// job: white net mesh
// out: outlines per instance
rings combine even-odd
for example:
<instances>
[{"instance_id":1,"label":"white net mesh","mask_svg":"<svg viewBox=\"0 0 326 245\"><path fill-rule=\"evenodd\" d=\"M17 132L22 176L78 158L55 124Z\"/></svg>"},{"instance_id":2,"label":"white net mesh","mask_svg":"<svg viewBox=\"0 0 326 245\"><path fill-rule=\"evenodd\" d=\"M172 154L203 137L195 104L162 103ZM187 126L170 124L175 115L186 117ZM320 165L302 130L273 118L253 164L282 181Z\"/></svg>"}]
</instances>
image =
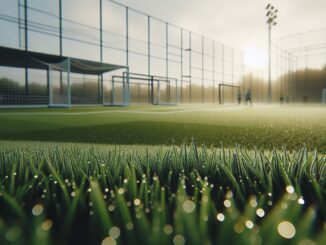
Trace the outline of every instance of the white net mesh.
<instances>
[{"instance_id":1,"label":"white net mesh","mask_svg":"<svg viewBox=\"0 0 326 245\"><path fill-rule=\"evenodd\" d=\"M66 106L70 105L70 101L69 80L69 64L68 59L64 61L56 64L48 64L49 68L49 105L52 106Z\"/></svg>"}]
</instances>

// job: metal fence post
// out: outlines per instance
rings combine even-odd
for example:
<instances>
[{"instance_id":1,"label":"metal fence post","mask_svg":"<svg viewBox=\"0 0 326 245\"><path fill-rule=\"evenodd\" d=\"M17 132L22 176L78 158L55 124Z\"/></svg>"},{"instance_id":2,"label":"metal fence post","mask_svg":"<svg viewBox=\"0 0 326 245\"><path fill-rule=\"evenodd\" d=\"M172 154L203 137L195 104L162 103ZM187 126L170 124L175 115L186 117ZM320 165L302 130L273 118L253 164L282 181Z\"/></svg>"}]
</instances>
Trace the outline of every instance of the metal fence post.
<instances>
[{"instance_id":1,"label":"metal fence post","mask_svg":"<svg viewBox=\"0 0 326 245\"><path fill-rule=\"evenodd\" d=\"M24 0L24 25L25 43L25 50L27 53L28 49L28 10L27 6L28 4L28 0ZM28 96L29 92L29 87L28 89L29 84L28 69L28 59L26 56L25 71L25 95Z\"/></svg>"},{"instance_id":2,"label":"metal fence post","mask_svg":"<svg viewBox=\"0 0 326 245\"><path fill-rule=\"evenodd\" d=\"M181 85L179 86L181 86L180 91L181 92L180 97L181 97L180 100L181 104L183 101L183 30L182 28L180 29L181 33L181 40L180 51L181 65L180 63L181 67L180 73L181 71L180 81Z\"/></svg>"},{"instance_id":3,"label":"metal fence post","mask_svg":"<svg viewBox=\"0 0 326 245\"><path fill-rule=\"evenodd\" d=\"M191 48L192 44L191 41L192 34L193 33L189 32L189 103L192 103L192 73L191 58L192 46Z\"/></svg>"},{"instance_id":4,"label":"metal fence post","mask_svg":"<svg viewBox=\"0 0 326 245\"><path fill-rule=\"evenodd\" d=\"M215 93L215 42L213 39L213 55L212 57L213 61L212 59L213 63L213 103L215 103L215 96L216 98Z\"/></svg>"},{"instance_id":5,"label":"metal fence post","mask_svg":"<svg viewBox=\"0 0 326 245\"><path fill-rule=\"evenodd\" d=\"M148 16L148 76L152 75L151 74L151 48L150 41L151 43L150 35L151 31L150 33L150 16ZM150 84L148 81L148 101L150 104Z\"/></svg>"},{"instance_id":6,"label":"metal fence post","mask_svg":"<svg viewBox=\"0 0 326 245\"><path fill-rule=\"evenodd\" d=\"M201 69L202 77L201 76L202 83L202 103L204 103L204 38L202 35L201 42L202 40L201 44L202 48L201 52L202 60L202 65Z\"/></svg>"}]
</instances>

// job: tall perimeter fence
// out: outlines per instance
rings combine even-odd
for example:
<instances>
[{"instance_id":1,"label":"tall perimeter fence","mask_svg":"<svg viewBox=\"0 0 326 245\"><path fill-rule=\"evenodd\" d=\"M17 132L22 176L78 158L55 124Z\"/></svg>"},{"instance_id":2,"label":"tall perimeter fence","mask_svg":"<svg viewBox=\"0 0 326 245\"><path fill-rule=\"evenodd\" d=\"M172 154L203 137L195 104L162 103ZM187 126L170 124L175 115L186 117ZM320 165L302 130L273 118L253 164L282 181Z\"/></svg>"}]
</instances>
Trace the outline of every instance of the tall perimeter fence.
<instances>
[{"instance_id":1,"label":"tall perimeter fence","mask_svg":"<svg viewBox=\"0 0 326 245\"><path fill-rule=\"evenodd\" d=\"M238 90L243 95L248 88L251 88L254 102L267 102L267 90L266 71L245 67L243 52L163 20L111 0L55 0L0 0L0 46L82 59L129 67L130 76L129 85L129 103L134 104L148 104L160 100L161 104L170 103L222 103L236 102ZM311 32L284 37L273 40L272 65L272 79L273 101L277 102L282 97L289 102L320 102L325 83L311 82L319 75L318 81L325 80L325 54L318 55L318 65L315 66L315 51L326 49L325 35ZM47 72L43 70L18 68L0 67L0 106L15 105L47 105L49 100ZM100 77L86 74L71 74L71 104L103 104L101 96L105 95L105 102L122 101L124 76L121 71L113 71ZM53 84L58 86L52 90L65 93L66 88L62 83L62 72L54 72L51 78ZM293 40L299 40L296 47ZM315 32L325 33L324 29ZM154 86L160 89L153 92ZM313 38L309 38L310 35L318 35ZM317 43L308 42L317 39Z\"/></svg>"},{"instance_id":2,"label":"tall perimeter fence","mask_svg":"<svg viewBox=\"0 0 326 245\"><path fill-rule=\"evenodd\" d=\"M170 90L177 92L178 103L218 103L219 84L237 85L242 84L245 72L243 52L227 46L208 38L111 0L81 0L77 2L73 0L60 0L56 1L48 0L0 0L1 4L0 15L0 46L16 48L39 52L121 65L129 67L129 72L149 76L164 77L169 83L161 82L161 97ZM10 100L0 100L0 104L46 104L48 100L46 85L46 71L31 69L24 69L1 67L0 71L1 83L1 93L9 95ZM99 79L95 76L83 74L72 74L71 85L73 104L97 104L99 100ZM147 79L141 80L130 77L130 103L150 103L150 84ZM117 84L122 83L118 78L121 74L113 73L103 75L103 82L108 92L112 90L112 76L115 76L115 91L119 90ZM222 86L223 101L228 102L235 101L236 88ZM58 72L56 77L52 78L58 85L61 78ZM179 87L171 89L171 80L176 81L173 86Z\"/></svg>"},{"instance_id":3,"label":"tall perimeter fence","mask_svg":"<svg viewBox=\"0 0 326 245\"><path fill-rule=\"evenodd\" d=\"M284 36L273 40L273 80L274 86L273 97L274 101L282 98L286 101L304 103L326 103L326 28L295 34Z\"/></svg>"}]
</instances>

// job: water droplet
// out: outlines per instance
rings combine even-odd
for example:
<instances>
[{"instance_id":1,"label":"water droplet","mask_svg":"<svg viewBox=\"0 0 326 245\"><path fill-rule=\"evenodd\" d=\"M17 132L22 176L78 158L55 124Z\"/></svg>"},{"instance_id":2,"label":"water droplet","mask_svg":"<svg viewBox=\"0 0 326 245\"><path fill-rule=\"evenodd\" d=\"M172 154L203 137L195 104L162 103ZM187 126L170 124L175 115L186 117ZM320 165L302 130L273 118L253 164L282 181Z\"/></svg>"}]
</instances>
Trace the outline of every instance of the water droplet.
<instances>
[{"instance_id":1,"label":"water droplet","mask_svg":"<svg viewBox=\"0 0 326 245\"><path fill-rule=\"evenodd\" d=\"M119 227L115 226L114 226L110 228L109 233L109 234L112 238L117 239L120 235L120 231Z\"/></svg>"},{"instance_id":2,"label":"water droplet","mask_svg":"<svg viewBox=\"0 0 326 245\"><path fill-rule=\"evenodd\" d=\"M252 221L251 220L247 220L245 223L245 224L248 229L252 229L254 225Z\"/></svg>"},{"instance_id":3,"label":"water droplet","mask_svg":"<svg viewBox=\"0 0 326 245\"><path fill-rule=\"evenodd\" d=\"M218 213L216 217L218 221L223 222L225 218L224 214L222 213Z\"/></svg>"},{"instance_id":4,"label":"water droplet","mask_svg":"<svg viewBox=\"0 0 326 245\"><path fill-rule=\"evenodd\" d=\"M191 213L195 210L196 206L194 202L190 200L187 200L183 202L183 210L187 213Z\"/></svg>"},{"instance_id":5,"label":"water droplet","mask_svg":"<svg viewBox=\"0 0 326 245\"><path fill-rule=\"evenodd\" d=\"M116 245L116 243L115 239L109 236L104 239L103 240L101 244L102 245Z\"/></svg>"},{"instance_id":6,"label":"water droplet","mask_svg":"<svg viewBox=\"0 0 326 245\"><path fill-rule=\"evenodd\" d=\"M164 226L163 230L166 235L171 235L173 232L173 227L170 225L168 224Z\"/></svg>"},{"instance_id":7,"label":"water droplet","mask_svg":"<svg viewBox=\"0 0 326 245\"><path fill-rule=\"evenodd\" d=\"M185 238L181 235L179 234L175 236L173 240L173 243L176 245L184 245L185 243Z\"/></svg>"},{"instance_id":8,"label":"water droplet","mask_svg":"<svg viewBox=\"0 0 326 245\"><path fill-rule=\"evenodd\" d=\"M229 200L224 200L224 206L227 208L231 207L231 201Z\"/></svg>"},{"instance_id":9,"label":"water droplet","mask_svg":"<svg viewBox=\"0 0 326 245\"><path fill-rule=\"evenodd\" d=\"M53 224L52 220L48 219L49 220L44 221L41 226L41 227L44 231L48 231L52 226Z\"/></svg>"},{"instance_id":10,"label":"water droplet","mask_svg":"<svg viewBox=\"0 0 326 245\"><path fill-rule=\"evenodd\" d=\"M44 209L42 205L38 204L34 206L32 210L32 214L36 216L39 216L41 213L42 215L42 213Z\"/></svg>"},{"instance_id":11,"label":"water droplet","mask_svg":"<svg viewBox=\"0 0 326 245\"><path fill-rule=\"evenodd\" d=\"M134 205L137 206L140 204L140 198L139 200L138 198L134 200Z\"/></svg>"},{"instance_id":12,"label":"water droplet","mask_svg":"<svg viewBox=\"0 0 326 245\"><path fill-rule=\"evenodd\" d=\"M290 239L294 237L296 232L296 230L294 226L291 222L285 221L284 221L280 223L279 224L277 228L279 234L283 237L287 239Z\"/></svg>"},{"instance_id":13,"label":"water droplet","mask_svg":"<svg viewBox=\"0 0 326 245\"><path fill-rule=\"evenodd\" d=\"M256 212L257 216L262 217L264 217L265 213L266 212L262 209L260 208L256 210Z\"/></svg>"},{"instance_id":14,"label":"water droplet","mask_svg":"<svg viewBox=\"0 0 326 245\"><path fill-rule=\"evenodd\" d=\"M240 223L236 223L234 226L234 228L235 232L239 233L239 234L243 232L244 230L244 226Z\"/></svg>"},{"instance_id":15,"label":"water droplet","mask_svg":"<svg viewBox=\"0 0 326 245\"><path fill-rule=\"evenodd\" d=\"M126 225L126 227L128 230L132 230L134 226L132 222L128 222Z\"/></svg>"},{"instance_id":16,"label":"water droplet","mask_svg":"<svg viewBox=\"0 0 326 245\"><path fill-rule=\"evenodd\" d=\"M294 193L294 187L292 186L287 186L286 189L287 192L291 194Z\"/></svg>"},{"instance_id":17,"label":"water droplet","mask_svg":"<svg viewBox=\"0 0 326 245\"><path fill-rule=\"evenodd\" d=\"M302 205L305 203L305 202L302 196L298 199L298 203Z\"/></svg>"}]
</instances>

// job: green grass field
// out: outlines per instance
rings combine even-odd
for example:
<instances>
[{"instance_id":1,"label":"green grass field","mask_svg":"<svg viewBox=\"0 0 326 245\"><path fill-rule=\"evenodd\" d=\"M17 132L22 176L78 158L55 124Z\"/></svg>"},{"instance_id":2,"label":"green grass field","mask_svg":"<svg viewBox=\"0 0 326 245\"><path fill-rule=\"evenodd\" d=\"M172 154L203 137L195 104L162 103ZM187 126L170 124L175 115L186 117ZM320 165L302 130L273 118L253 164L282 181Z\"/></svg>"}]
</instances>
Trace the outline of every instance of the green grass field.
<instances>
[{"instance_id":1,"label":"green grass field","mask_svg":"<svg viewBox=\"0 0 326 245\"><path fill-rule=\"evenodd\" d=\"M270 106L259 106L251 108L241 107L219 107L208 106L203 109L199 106L157 107L143 107L121 108L78 108L49 110L51 109L4 110L0 111L0 139L18 141L37 141L64 142L123 145L171 145L190 144L193 137L200 144L218 147L222 145L226 147L233 147L237 145L249 148L270 149L274 148L279 149L285 147L290 150L295 150L305 145L310 150L316 149L322 153L326 153L326 124L326 108L321 106L290 107Z\"/></svg>"},{"instance_id":2,"label":"green grass field","mask_svg":"<svg viewBox=\"0 0 326 245\"><path fill-rule=\"evenodd\" d=\"M148 106L125 108L93 108L87 107L67 109L1 109L0 114L0 244L249 244L297 244L301 245L326 244L326 169L326 107L310 105L304 106L278 106L230 107L193 105L191 106L165 107Z\"/></svg>"}]
</instances>

